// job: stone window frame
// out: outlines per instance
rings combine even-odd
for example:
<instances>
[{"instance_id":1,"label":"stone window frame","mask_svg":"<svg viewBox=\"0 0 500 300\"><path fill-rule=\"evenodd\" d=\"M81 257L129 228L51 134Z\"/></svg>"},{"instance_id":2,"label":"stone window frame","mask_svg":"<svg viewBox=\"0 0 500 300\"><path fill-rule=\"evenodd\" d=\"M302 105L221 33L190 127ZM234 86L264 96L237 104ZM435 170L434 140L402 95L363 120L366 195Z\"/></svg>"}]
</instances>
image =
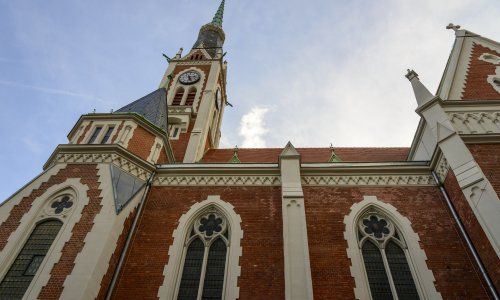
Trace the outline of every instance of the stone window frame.
<instances>
[{"instance_id":1,"label":"stone window frame","mask_svg":"<svg viewBox=\"0 0 500 300\"><path fill-rule=\"evenodd\" d=\"M176 74L172 80L173 84L169 90L176 91L175 93L171 93L167 100L168 107L171 107L175 96L180 86L184 89L184 90L182 99L179 106L185 106L187 96L191 88L196 88L196 94L193 103L192 108L193 106L193 112L197 112L198 105L201 100L201 96L205 82L208 80L208 74L205 74L205 71L195 66L190 67L185 69ZM179 82L179 77L186 72L190 71L195 71L200 74L200 80L194 84L186 85ZM205 92L209 92L206 89Z\"/></svg>"},{"instance_id":2,"label":"stone window frame","mask_svg":"<svg viewBox=\"0 0 500 300\"><path fill-rule=\"evenodd\" d=\"M194 203L187 213L182 215L179 220L179 224L172 234L173 242L168 251L169 257L168 263L164 266L164 280L158 291L159 300L174 299L177 293L182 274L183 265L187 240L192 228L193 223L201 216L207 213L210 208L214 208L224 216L230 233L227 254L225 279L222 299L238 299L239 295L238 278L241 272L241 268L239 264L239 259L242 254L242 249L240 243L243 236L243 232L241 228L241 216L234 211L234 206L229 203L222 200L219 195L209 195L205 201Z\"/></svg>"},{"instance_id":3,"label":"stone window frame","mask_svg":"<svg viewBox=\"0 0 500 300\"><path fill-rule=\"evenodd\" d=\"M349 214L344 217L344 222L345 226L344 237L348 244L347 255L351 262L350 270L355 282L354 292L356 299L372 299L369 285L358 237L358 224L360 219L367 211L372 209L377 211L391 220L406 243L406 251L408 263L414 279L417 290L421 299L442 299L441 295L436 289L434 284L435 278L432 272L428 267L426 262L427 257L424 251L420 246L420 239L418 235L412 228L409 219L401 215L394 206L378 200L376 196L364 196L362 201L352 205Z\"/></svg>"},{"instance_id":4,"label":"stone window frame","mask_svg":"<svg viewBox=\"0 0 500 300\"><path fill-rule=\"evenodd\" d=\"M64 245L71 238L74 225L80 220L83 208L88 203L89 199L87 196L88 187L82 184L79 179L71 178L59 184L51 186L41 195L34 200L29 211L25 213L18 227L11 235L8 239L8 243L0 253L0 279L2 281L17 256L21 251L29 237L37 225L48 220L57 220L62 222L63 224L42 262L28 288L25 293L24 298L36 298L41 290L47 283L52 275L50 273L53 267L60 259ZM72 199L73 203L72 207L65 209L60 213L56 213L52 207L52 202L65 195L70 195Z\"/></svg>"}]
</instances>

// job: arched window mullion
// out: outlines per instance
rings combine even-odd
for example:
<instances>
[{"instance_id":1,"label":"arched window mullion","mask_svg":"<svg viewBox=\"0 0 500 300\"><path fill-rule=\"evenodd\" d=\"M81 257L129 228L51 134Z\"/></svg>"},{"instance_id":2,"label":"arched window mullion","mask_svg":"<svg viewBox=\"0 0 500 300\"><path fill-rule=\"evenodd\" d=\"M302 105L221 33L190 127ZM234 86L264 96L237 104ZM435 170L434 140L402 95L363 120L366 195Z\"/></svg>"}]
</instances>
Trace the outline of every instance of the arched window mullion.
<instances>
[{"instance_id":1,"label":"arched window mullion","mask_svg":"<svg viewBox=\"0 0 500 300\"><path fill-rule=\"evenodd\" d=\"M393 297L394 300L398 300L399 298L394 282L394 279L390 270L389 262L388 261L385 251L385 247L381 249L380 249L384 266L386 272L387 278L388 276L389 283Z\"/></svg>"}]
</instances>

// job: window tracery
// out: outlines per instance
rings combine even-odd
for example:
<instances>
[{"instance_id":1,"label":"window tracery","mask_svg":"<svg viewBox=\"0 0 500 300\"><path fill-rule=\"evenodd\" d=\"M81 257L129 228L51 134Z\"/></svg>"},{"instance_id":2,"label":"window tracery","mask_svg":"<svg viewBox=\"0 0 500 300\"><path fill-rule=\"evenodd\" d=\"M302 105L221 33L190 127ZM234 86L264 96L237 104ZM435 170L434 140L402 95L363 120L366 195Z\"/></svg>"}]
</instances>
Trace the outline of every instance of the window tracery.
<instances>
[{"instance_id":1,"label":"window tracery","mask_svg":"<svg viewBox=\"0 0 500 300\"><path fill-rule=\"evenodd\" d=\"M185 244L185 252L183 269L179 286L177 299L221 299L223 295L224 282L229 241L229 232L227 222L222 214L213 207L206 212L195 219Z\"/></svg>"},{"instance_id":2,"label":"window tracery","mask_svg":"<svg viewBox=\"0 0 500 300\"><path fill-rule=\"evenodd\" d=\"M404 240L391 220L375 210L371 210L360 217L358 224L359 246L360 246L371 293L372 299L419 299L418 293L408 261L406 254L407 248ZM397 298L393 297L397 294Z\"/></svg>"}]
</instances>

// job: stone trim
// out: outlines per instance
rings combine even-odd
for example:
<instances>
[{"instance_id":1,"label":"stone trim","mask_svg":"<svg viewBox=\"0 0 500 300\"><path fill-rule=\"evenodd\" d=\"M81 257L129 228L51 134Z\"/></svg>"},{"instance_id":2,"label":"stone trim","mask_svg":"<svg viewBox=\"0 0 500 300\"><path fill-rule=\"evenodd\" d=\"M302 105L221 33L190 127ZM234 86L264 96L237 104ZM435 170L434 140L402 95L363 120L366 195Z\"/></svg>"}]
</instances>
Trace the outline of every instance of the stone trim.
<instances>
[{"instance_id":1,"label":"stone trim","mask_svg":"<svg viewBox=\"0 0 500 300\"><path fill-rule=\"evenodd\" d=\"M132 155L120 146L112 145L95 145L91 146L73 145L59 145L47 162L44 167L45 168L51 165L60 164L88 164L111 163L137 177L143 180L147 180L153 170L154 165L145 163L143 160Z\"/></svg>"},{"instance_id":2,"label":"stone trim","mask_svg":"<svg viewBox=\"0 0 500 300\"><path fill-rule=\"evenodd\" d=\"M442 183L445 180L447 175L450 168L450 166L446 158L442 153L437 164L435 168L435 172L436 172L438 176Z\"/></svg>"},{"instance_id":3,"label":"stone trim","mask_svg":"<svg viewBox=\"0 0 500 300\"><path fill-rule=\"evenodd\" d=\"M227 185L236 186L250 186L254 185L265 186L277 186L281 185L279 176L212 176L208 175L206 176L156 176L153 182L153 185L158 186L229 186Z\"/></svg>"},{"instance_id":4,"label":"stone trim","mask_svg":"<svg viewBox=\"0 0 500 300\"><path fill-rule=\"evenodd\" d=\"M241 228L241 216L234 211L234 206L227 202L221 200L219 195L210 195L204 201L195 203L186 214L182 215L179 220L179 224L172 234L173 242L168 251L169 259L164 269L164 280L158 291L159 300L174 299L178 289L178 285L180 281L181 271L185 249L184 245L188 234L189 234L192 223L211 206L215 206L225 216L231 231L229 244L225 278L223 299L230 300L239 298L239 288L237 283L242 269L239 265L239 259L242 254L242 249L239 243L243 237L243 232Z\"/></svg>"},{"instance_id":5,"label":"stone trim","mask_svg":"<svg viewBox=\"0 0 500 300\"><path fill-rule=\"evenodd\" d=\"M449 118L455 129L459 134L487 134L500 133L500 112L496 111L459 111L448 111L447 113Z\"/></svg>"},{"instance_id":6,"label":"stone trim","mask_svg":"<svg viewBox=\"0 0 500 300\"><path fill-rule=\"evenodd\" d=\"M359 186L357 185L366 186L435 186L436 184L432 176L433 175L386 175L382 176L374 175L369 176L302 176L302 184L312 186Z\"/></svg>"},{"instance_id":7,"label":"stone trim","mask_svg":"<svg viewBox=\"0 0 500 300\"><path fill-rule=\"evenodd\" d=\"M350 214L344 217L344 222L345 226L344 237L348 244L347 255L351 262L351 274L354 278L355 282L354 292L356 299L371 299L368 281L361 252L358 244L357 233L357 226L359 218L364 212L372 207L376 209L391 219L402 234L407 246L408 262L415 280L415 284L419 293L420 299L442 299L441 295L436 289L434 284L435 278L431 270L429 270L426 263L427 257L424 251L420 246L420 239L417 233L413 231L409 219L401 215L394 206L378 200L376 196L364 196L362 201L351 205Z\"/></svg>"}]
</instances>

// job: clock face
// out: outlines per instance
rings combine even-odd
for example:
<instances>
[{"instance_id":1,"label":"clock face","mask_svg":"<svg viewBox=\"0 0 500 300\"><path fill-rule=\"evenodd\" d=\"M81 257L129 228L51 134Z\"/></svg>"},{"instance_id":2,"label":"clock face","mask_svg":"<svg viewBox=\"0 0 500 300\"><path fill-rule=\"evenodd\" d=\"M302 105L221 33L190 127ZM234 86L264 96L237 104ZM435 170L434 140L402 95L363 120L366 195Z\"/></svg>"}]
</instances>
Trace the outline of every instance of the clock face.
<instances>
[{"instance_id":1,"label":"clock face","mask_svg":"<svg viewBox=\"0 0 500 300\"><path fill-rule=\"evenodd\" d=\"M215 104L217 109L219 110L221 108L222 104L222 99L220 90L219 88L216 92L215 99Z\"/></svg>"},{"instance_id":2,"label":"clock face","mask_svg":"<svg viewBox=\"0 0 500 300\"><path fill-rule=\"evenodd\" d=\"M194 71L189 71L180 75L179 80L180 83L185 84L193 84L199 81L200 79L200 75L198 72Z\"/></svg>"}]
</instances>

